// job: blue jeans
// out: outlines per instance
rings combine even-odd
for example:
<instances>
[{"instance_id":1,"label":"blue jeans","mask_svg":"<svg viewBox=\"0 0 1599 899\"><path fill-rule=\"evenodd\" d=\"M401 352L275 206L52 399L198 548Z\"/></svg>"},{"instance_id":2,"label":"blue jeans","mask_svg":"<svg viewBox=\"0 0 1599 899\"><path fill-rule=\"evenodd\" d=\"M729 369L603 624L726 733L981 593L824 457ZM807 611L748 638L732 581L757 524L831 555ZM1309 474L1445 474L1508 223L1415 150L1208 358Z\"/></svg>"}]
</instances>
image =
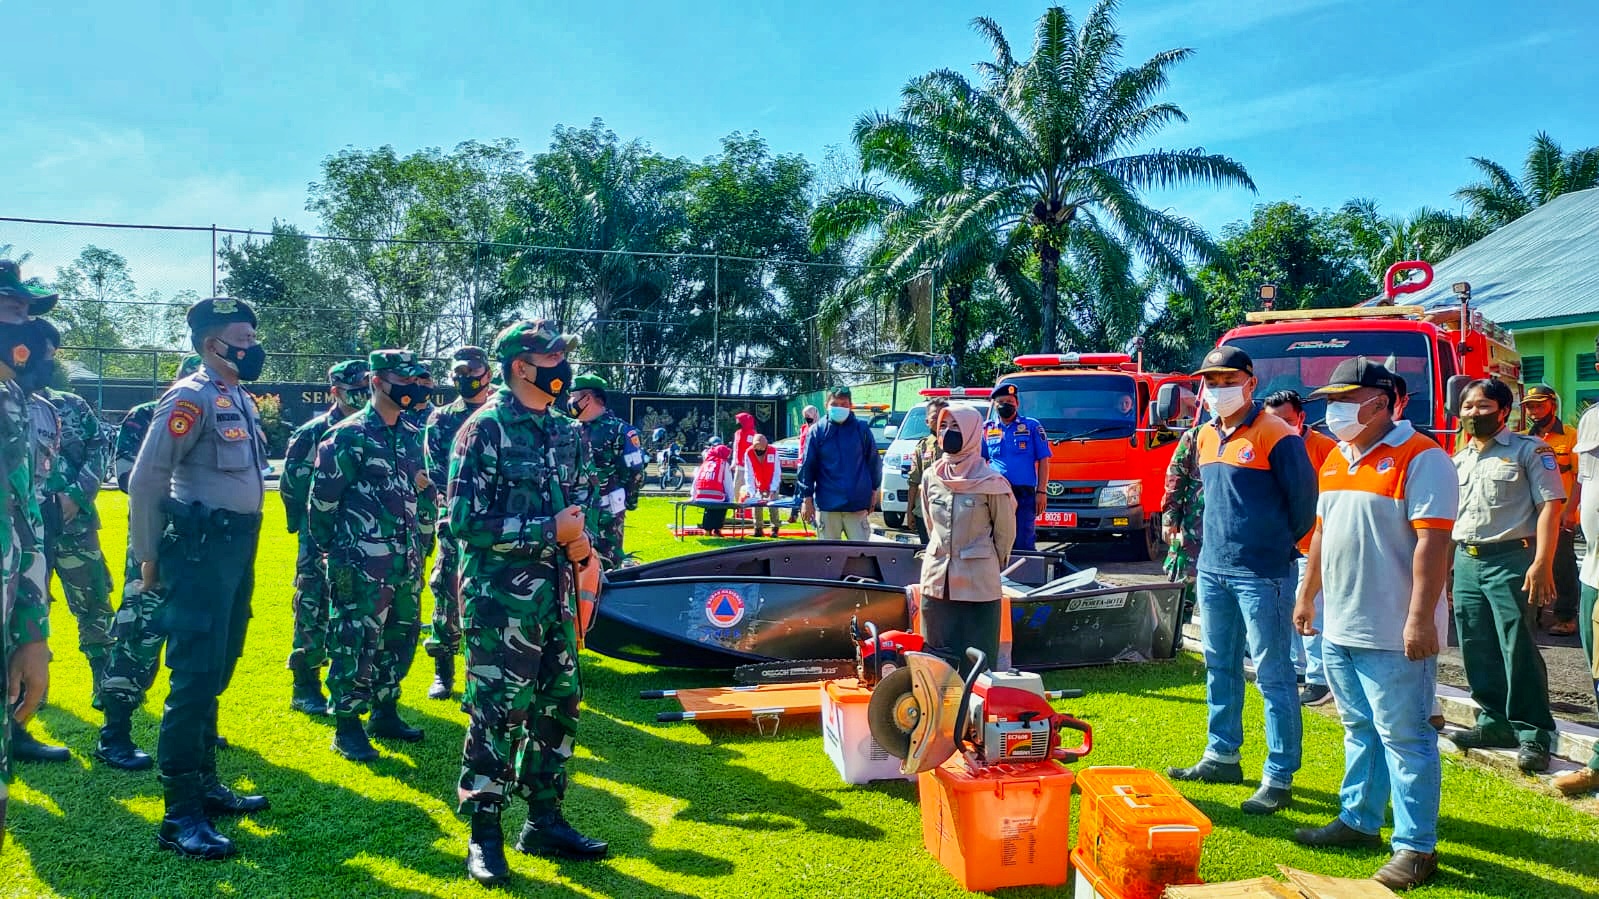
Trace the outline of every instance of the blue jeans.
<instances>
[{"instance_id":1,"label":"blue jeans","mask_svg":"<svg viewBox=\"0 0 1599 899\"><path fill-rule=\"evenodd\" d=\"M1411 662L1403 652L1346 647L1326 642L1324 649L1327 674L1345 731L1345 772L1341 793L1341 820L1349 827L1366 834L1379 834L1391 796L1394 816L1393 849L1429 853L1436 849L1441 785L1441 771L1436 732L1429 723L1436 676L1436 658Z\"/></svg>"},{"instance_id":2,"label":"blue jeans","mask_svg":"<svg viewBox=\"0 0 1599 899\"><path fill-rule=\"evenodd\" d=\"M1323 626L1323 607L1322 596L1319 592L1315 598L1315 613L1313 625L1317 632L1315 636L1307 637L1294 633L1298 651L1297 656L1303 659L1303 669L1306 684L1326 686L1327 682L1322 655L1323 639L1320 632ZM1299 583L1303 582L1307 572L1308 559L1301 557L1297 563Z\"/></svg>"},{"instance_id":3,"label":"blue jeans","mask_svg":"<svg viewBox=\"0 0 1599 899\"><path fill-rule=\"evenodd\" d=\"M1266 786L1285 788L1291 786L1293 776L1302 764L1302 719L1297 694L1291 624L1295 577L1293 573L1277 579L1216 573L1200 569L1197 575L1198 600L1203 620L1203 650L1206 666L1207 701L1209 706L1206 757L1221 763L1237 763L1244 738L1242 717L1246 682L1242 661L1246 643L1257 673L1256 683L1265 701L1265 733L1268 752L1262 779Z\"/></svg>"}]
</instances>

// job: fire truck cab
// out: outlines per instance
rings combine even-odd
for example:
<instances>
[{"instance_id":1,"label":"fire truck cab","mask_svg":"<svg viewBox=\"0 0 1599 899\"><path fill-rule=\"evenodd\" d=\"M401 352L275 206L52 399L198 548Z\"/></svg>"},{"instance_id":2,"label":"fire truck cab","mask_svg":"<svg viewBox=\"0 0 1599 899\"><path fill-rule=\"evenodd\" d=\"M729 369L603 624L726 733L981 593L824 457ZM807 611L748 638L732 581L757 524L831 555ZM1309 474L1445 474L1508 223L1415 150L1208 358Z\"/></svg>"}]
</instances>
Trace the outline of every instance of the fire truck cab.
<instances>
[{"instance_id":1,"label":"fire truck cab","mask_svg":"<svg viewBox=\"0 0 1599 899\"><path fill-rule=\"evenodd\" d=\"M1193 397L1197 380L1190 375L1147 372L1126 353L1068 353L1019 356L1014 361L1020 370L1003 376L996 386L1014 384L1018 390L1020 414L1040 421L1051 444L1050 477L1046 511L1036 519L1040 538L1064 540L1116 540L1124 542L1138 557L1157 561L1163 551L1158 513L1164 498L1164 476L1184 423L1177 419L1165 424L1153 418L1155 398L1167 387Z\"/></svg>"},{"instance_id":2,"label":"fire truck cab","mask_svg":"<svg viewBox=\"0 0 1599 899\"><path fill-rule=\"evenodd\" d=\"M1391 304L1396 295L1421 289L1431 282L1432 269L1423 262L1402 262L1390 268L1386 302L1348 308L1250 312L1246 324L1225 332L1218 344L1238 347L1250 355L1259 384L1255 392L1257 401L1278 390L1293 389L1306 399L1306 418L1314 426L1320 426L1326 410L1323 401L1308 399L1312 391L1326 384L1337 364L1361 354L1380 362L1404 379L1408 398L1404 417L1452 453L1459 424L1456 415L1461 392L1471 380L1490 377L1505 380L1518 400L1522 392L1521 363L1512 335L1470 308L1468 284L1457 307L1434 308ZM1172 389L1165 391L1157 404L1159 414L1174 415L1193 400ZM1406 267L1423 271L1424 281L1392 286L1393 274Z\"/></svg>"}]
</instances>

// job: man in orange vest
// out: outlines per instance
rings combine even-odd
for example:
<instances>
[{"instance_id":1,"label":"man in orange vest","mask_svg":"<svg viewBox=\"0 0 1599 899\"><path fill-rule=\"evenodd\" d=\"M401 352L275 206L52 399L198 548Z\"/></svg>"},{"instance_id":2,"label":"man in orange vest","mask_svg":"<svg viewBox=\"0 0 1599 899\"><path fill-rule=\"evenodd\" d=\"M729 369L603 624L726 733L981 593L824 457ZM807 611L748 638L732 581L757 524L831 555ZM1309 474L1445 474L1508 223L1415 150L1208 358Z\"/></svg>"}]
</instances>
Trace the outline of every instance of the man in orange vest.
<instances>
[{"instance_id":1,"label":"man in orange vest","mask_svg":"<svg viewBox=\"0 0 1599 899\"><path fill-rule=\"evenodd\" d=\"M1568 494L1566 509L1561 521L1554 565L1554 576L1557 593L1553 608L1554 623L1547 629L1551 635L1568 636L1578 633L1577 616L1580 598L1575 538L1580 516L1580 496L1573 450L1577 439L1576 429L1565 425L1561 420L1558 394L1549 385L1537 384L1526 388L1523 399L1524 433L1543 439L1554 451L1559 474Z\"/></svg>"}]
</instances>

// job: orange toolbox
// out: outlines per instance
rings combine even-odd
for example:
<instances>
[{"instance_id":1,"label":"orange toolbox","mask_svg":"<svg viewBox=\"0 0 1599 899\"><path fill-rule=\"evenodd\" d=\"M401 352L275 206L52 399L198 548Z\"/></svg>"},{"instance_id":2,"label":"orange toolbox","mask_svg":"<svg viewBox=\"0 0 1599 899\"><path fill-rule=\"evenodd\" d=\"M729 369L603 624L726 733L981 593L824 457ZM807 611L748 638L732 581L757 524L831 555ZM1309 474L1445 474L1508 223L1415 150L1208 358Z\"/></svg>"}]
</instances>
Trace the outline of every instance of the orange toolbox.
<instances>
[{"instance_id":1,"label":"orange toolbox","mask_svg":"<svg viewBox=\"0 0 1599 899\"><path fill-rule=\"evenodd\" d=\"M1082 797L1078 821L1077 857L1081 857L1118 899L1159 899L1167 885L1200 883L1198 869L1203 839L1211 832L1212 822L1163 778L1149 770L1121 767L1090 767L1081 771L1075 782Z\"/></svg>"},{"instance_id":2,"label":"orange toolbox","mask_svg":"<svg viewBox=\"0 0 1599 899\"><path fill-rule=\"evenodd\" d=\"M959 753L938 768L918 775L918 789L922 814L924 845L967 891L983 892L1005 887L1062 885L1067 882L1072 772L1053 761L1027 766L998 765L972 773Z\"/></svg>"}]
</instances>

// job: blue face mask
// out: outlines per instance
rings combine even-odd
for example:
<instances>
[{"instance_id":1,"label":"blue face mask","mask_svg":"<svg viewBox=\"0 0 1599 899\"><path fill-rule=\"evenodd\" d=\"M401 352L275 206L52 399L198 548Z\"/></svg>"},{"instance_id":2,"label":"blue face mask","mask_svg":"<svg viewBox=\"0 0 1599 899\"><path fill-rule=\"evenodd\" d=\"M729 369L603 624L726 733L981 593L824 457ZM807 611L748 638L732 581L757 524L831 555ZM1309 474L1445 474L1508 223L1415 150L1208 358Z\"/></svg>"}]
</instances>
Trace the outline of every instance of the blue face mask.
<instances>
[{"instance_id":1,"label":"blue face mask","mask_svg":"<svg viewBox=\"0 0 1599 899\"><path fill-rule=\"evenodd\" d=\"M846 421L851 413L850 409L846 407L830 406L827 411L828 416L831 421L836 424L841 424Z\"/></svg>"}]
</instances>

